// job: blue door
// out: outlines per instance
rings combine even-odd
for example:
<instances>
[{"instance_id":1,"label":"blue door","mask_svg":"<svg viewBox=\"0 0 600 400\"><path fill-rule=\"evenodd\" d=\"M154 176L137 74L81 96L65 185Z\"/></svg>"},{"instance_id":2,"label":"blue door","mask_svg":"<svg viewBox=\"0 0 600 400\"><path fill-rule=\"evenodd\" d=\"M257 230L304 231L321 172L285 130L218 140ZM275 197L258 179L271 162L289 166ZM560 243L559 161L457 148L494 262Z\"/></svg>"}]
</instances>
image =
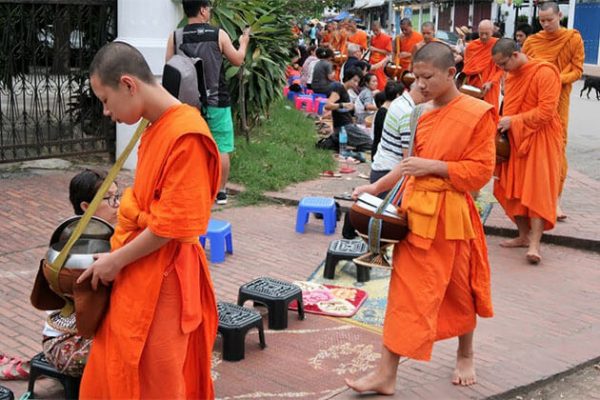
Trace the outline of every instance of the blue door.
<instances>
[{"instance_id":1,"label":"blue door","mask_svg":"<svg viewBox=\"0 0 600 400\"><path fill-rule=\"evenodd\" d=\"M580 32L583 38L585 51L585 63L598 64L598 58L600 35L600 3L578 3L575 8L574 28Z\"/></svg>"}]
</instances>

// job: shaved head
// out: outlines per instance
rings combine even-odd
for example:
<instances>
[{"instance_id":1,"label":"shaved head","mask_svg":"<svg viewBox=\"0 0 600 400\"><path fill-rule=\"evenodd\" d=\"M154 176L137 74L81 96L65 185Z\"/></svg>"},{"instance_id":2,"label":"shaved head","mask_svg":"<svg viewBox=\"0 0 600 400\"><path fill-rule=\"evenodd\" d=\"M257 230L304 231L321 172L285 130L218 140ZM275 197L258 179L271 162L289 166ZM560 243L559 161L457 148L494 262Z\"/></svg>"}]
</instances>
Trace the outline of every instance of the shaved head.
<instances>
[{"instance_id":1,"label":"shaved head","mask_svg":"<svg viewBox=\"0 0 600 400\"><path fill-rule=\"evenodd\" d=\"M400 25L404 25L411 26L412 28L412 23L411 19L407 18L404 18L400 21Z\"/></svg>"},{"instance_id":2,"label":"shaved head","mask_svg":"<svg viewBox=\"0 0 600 400\"><path fill-rule=\"evenodd\" d=\"M453 53L449 46L440 42L433 42L426 44L417 51L413 59L413 65L420 62L433 65L436 69L445 70L455 66L455 62Z\"/></svg>"},{"instance_id":3,"label":"shaved head","mask_svg":"<svg viewBox=\"0 0 600 400\"><path fill-rule=\"evenodd\" d=\"M496 43L492 49L492 55L500 54L506 57L510 57L514 52L519 52L518 44L514 40L507 38L500 38Z\"/></svg>"},{"instance_id":4,"label":"shaved head","mask_svg":"<svg viewBox=\"0 0 600 400\"><path fill-rule=\"evenodd\" d=\"M431 22L426 22L422 24L421 28L424 29L429 29L433 30L435 29L435 25Z\"/></svg>"},{"instance_id":5,"label":"shaved head","mask_svg":"<svg viewBox=\"0 0 600 400\"><path fill-rule=\"evenodd\" d=\"M555 2L550 2L552 1L548 2L540 2L539 5L539 10L541 11L545 11L552 10L555 14L559 14L560 12L559 5Z\"/></svg>"},{"instance_id":6,"label":"shaved head","mask_svg":"<svg viewBox=\"0 0 600 400\"><path fill-rule=\"evenodd\" d=\"M494 31L494 26L492 22L490 20L484 19L479 23L478 30L479 38L482 43L486 44L493 35Z\"/></svg>"},{"instance_id":7,"label":"shaved head","mask_svg":"<svg viewBox=\"0 0 600 400\"><path fill-rule=\"evenodd\" d=\"M482 28L487 29L487 28L491 29L495 28L494 27L493 23L489 20L487 19L483 19L485 20L481 20L478 26L478 29L481 30Z\"/></svg>"},{"instance_id":8,"label":"shaved head","mask_svg":"<svg viewBox=\"0 0 600 400\"><path fill-rule=\"evenodd\" d=\"M121 77L125 75L129 75L135 77L148 84L154 84L156 81L145 59L139 50L126 43L115 41L104 45L95 55L90 66L90 77L96 75L103 84L114 88L118 87Z\"/></svg>"}]
</instances>

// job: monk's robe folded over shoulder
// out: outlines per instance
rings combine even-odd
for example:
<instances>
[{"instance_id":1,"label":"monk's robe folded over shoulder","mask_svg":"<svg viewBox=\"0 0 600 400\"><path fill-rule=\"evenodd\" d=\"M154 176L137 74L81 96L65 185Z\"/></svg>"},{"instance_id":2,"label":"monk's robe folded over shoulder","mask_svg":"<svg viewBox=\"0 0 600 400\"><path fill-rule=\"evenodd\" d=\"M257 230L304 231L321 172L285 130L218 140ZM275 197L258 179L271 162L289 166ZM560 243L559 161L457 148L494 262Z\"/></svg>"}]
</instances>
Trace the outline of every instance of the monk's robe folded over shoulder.
<instances>
[{"instance_id":1,"label":"monk's robe folded over shoulder","mask_svg":"<svg viewBox=\"0 0 600 400\"><path fill-rule=\"evenodd\" d=\"M543 218L545 230L554 228L556 220L556 208L558 199L560 180L560 163L563 150L561 122L557 110L560 93L560 81L558 71L552 64L541 61L531 60L517 70L509 73L506 80L503 115L511 117L511 127L509 133L511 155L508 161L498 165L498 178L494 185L494 194L508 216L514 221L516 216Z\"/></svg>"},{"instance_id":2,"label":"monk's robe folded over shoulder","mask_svg":"<svg viewBox=\"0 0 600 400\"><path fill-rule=\"evenodd\" d=\"M566 178L568 165L567 166L566 150L570 100L570 96L573 82L579 80L583 74L584 54L584 46L582 38L579 32L573 29L560 28L557 32L550 33L542 31L528 37L523 46L522 52L530 57L551 63L558 68L560 76L561 86L560 96L558 104L558 112L561 120L563 133L563 142L565 151L561 157L561 190Z\"/></svg>"},{"instance_id":3,"label":"monk's robe folded over shoulder","mask_svg":"<svg viewBox=\"0 0 600 400\"><path fill-rule=\"evenodd\" d=\"M371 46L380 49L384 50L391 54L392 50L392 38L384 33L379 33L381 34L376 35L371 38ZM377 77L378 81L378 90L384 90L387 82L387 76L385 75L384 68L380 68L374 71L374 72ZM384 59L387 56L385 54L378 52L372 51L370 55L369 62L372 65L377 63Z\"/></svg>"},{"instance_id":4,"label":"monk's robe folded over shoulder","mask_svg":"<svg viewBox=\"0 0 600 400\"><path fill-rule=\"evenodd\" d=\"M359 45L362 50L366 50L368 46L368 40L367 33L363 30L357 29L357 30L353 35L349 36L348 41L348 42L353 43Z\"/></svg>"},{"instance_id":5,"label":"monk's robe folded over shoulder","mask_svg":"<svg viewBox=\"0 0 600 400\"><path fill-rule=\"evenodd\" d=\"M433 176L413 177L408 180L400 208L408 214L409 233L406 239L395 245L393 259L393 270L390 285L383 334L384 345L393 353L419 360L429 360L434 341L465 334L474 330L477 316L493 317L491 297L490 270L484 233L480 218L470 192L482 188L491 178L495 162L494 136L498 120L491 105L462 94L444 107L424 114L419 121L415 139L415 156L444 161L448 164L449 179Z\"/></svg>"},{"instance_id":6,"label":"monk's robe folded over shoulder","mask_svg":"<svg viewBox=\"0 0 600 400\"><path fill-rule=\"evenodd\" d=\"M174 283L173 274L177 277L181 296L179 309L172 310L172 324L179 324L182 334L190 335L180 376L184 383L184 393L169 392L171 398L179 397L205 399L214 397L210 368L212 351L218 324L215 298L207 261L197 237L206 232L212 206L219 186L220 166L218 149L197 109L186 105L178 105L170 108L143 132L138 151L138 160L133 188L127 190L121 201L118 222L110 244L113 250L122 247L147 228L158 236L173 239L156 251L124 267L114 282L108 312L96 335L82 381L80 398L125 399L141 398L140 375L144 376L144 371L140 369L140 360L147 341L163 283L167 281ZM167 392L183 385L163 379L160 383ZM153 332L154 337L161 332Z\"/></svg>"},{"instance_id":7,"label":"monk's robe folded over shoulder","mask_svg":"<svg viewBox=\"0 0 600 400\"><path fill-rule=\"evenodd\" d=\"M410 36L401 35L396 37L396 58L395 63L397 63L401 66L403 70L408 70L410 67L412 59L412 56L404 58L399 58L398 54L402 52L408 52L412 54L415 46L423 40L423 36L419 32L413 31Z\"/></svg>"},{"instance_id":8,"label":"monk's robe folded over shoulder","mask_svg":"<svg viewBox=\"0 0 600 400\"><path fill-rule=\"evenodd\" d=\"M463 72L468 75L467 84L481 88L484 83L493 82L492 88L485 94L484 100L493 105L498 113L499 107L500 82L503 72L494 62L492 56L492 49L498 39L492 37L485 44L479 39L473 41L468 44L465 50Z\"/></svg>"}]
</instances>

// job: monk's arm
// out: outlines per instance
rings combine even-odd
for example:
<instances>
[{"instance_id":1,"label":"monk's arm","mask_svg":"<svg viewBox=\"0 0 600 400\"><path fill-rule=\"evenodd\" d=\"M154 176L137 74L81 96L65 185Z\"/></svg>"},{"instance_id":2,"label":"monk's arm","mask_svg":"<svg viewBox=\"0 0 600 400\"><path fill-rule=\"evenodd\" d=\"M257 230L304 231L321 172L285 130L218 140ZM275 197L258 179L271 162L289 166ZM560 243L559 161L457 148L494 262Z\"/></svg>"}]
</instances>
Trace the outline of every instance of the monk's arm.
<instances>
[{"instance_id":1,"label":"monk's arm","mask_svg":"<svg viewBox=\"0 0 600 400\"><path fill-rule=\"evenodd\" d=\"M473 135L469 142L469 148L466 149L461 161L447 161L449 179L452 184L458 191L467 192L481 189L491 178L495 164L495 146L494 141L497 122L493 110L489 110L482 118L477 125Z\"/></svg>"},{"instance_id":2,"label":"monk's arm","mask_svg":"<svg viewBox=\"0 0 600 400\"><path fill-rule=\"evenodd\" d=\"M545 124L549 121L551 121L557 110L561 87L560 79L555 69L549 66L540 68L540 69L533 79L532 87L538 87L538 103L536 107L528 111L510 117L513 124L516 121L520 121L526 126L531 128L534 133L537 127Z\"/></svg>"},{"instance_id":3,"label":"monk's arm","mask_svg":"<svg viewBox=\"0 0 600 400\"><path fill-rule=\"evenodd\" d=\"M571 59L569 65L563 73L561 70L560 78L562 85L570 84L580 79L583 73L584 53L584 47L582 39L580 35L576 33L571 40L570 46L573 50L574 55Z\"/></svg>"}]
</instances>

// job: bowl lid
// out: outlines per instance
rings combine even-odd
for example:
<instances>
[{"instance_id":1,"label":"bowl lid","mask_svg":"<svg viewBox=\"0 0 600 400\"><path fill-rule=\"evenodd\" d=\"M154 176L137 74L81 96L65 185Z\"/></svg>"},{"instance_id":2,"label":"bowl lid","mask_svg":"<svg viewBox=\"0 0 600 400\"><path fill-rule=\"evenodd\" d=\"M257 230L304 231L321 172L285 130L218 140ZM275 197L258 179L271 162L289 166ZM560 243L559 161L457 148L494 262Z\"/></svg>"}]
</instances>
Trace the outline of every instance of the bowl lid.
<instances>
[{"instance_id":1,"label":"bowl lid","mask_svg":"<svg viewBox=\"0 0 600 400\"><path fill-rule=\"evenodd\" d=\"M80 239L91 239L110 240L110 237L113 235L114 231L113 227L106 221L93 215L81 236ZM51 237L50 246L58 242L67 241L75 229L78 223L83 216L81 215L76 215L65 220L58 225Z\"/></svg>"}]
</instances>

